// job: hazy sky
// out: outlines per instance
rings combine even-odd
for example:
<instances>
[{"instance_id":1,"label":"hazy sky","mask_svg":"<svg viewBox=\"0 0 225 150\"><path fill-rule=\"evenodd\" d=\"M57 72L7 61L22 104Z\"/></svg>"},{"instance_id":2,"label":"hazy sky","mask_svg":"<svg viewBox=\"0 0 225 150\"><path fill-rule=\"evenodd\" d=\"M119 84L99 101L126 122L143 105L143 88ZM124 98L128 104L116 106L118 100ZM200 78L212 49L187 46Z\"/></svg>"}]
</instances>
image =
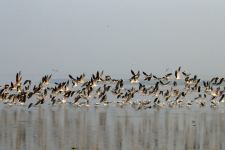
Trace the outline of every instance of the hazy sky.
<instances>
[{"instance_id":1,"label":"hazy sky","mask_svg":"<svg viewBox=\"0 0 225 150\"><path fill-rule=\"evenodd\" d=\"M130 73L130 68L156 73L163 73L168 68L172 70L176 69L180 65L191 72L207 76L218 74L225 75L225 0L35 0L0 0L0 65L0 76L6 76L9 74L13 74L20 70L25 74L30 75L49 73L54 69L59 69L58 76L70 73L78 74L82 72L89 73L103 69L107 72L113 74L123 74Z\"/></svg>"}]
</instances>

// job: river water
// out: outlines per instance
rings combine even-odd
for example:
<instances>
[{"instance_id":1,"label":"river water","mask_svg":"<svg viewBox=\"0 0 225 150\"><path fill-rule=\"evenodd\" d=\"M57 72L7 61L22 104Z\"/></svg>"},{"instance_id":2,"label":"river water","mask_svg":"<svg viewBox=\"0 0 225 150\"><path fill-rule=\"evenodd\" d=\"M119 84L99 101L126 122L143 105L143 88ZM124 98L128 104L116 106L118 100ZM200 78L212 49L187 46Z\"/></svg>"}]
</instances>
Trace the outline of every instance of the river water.
<instances>
[{"instance_id":1,"label":"river water","mask_svg":"<svg viewBox=\"0 0 225 150\"><path fill-rule=\"evenodd\" d=\"M76 149L83 150L87 149L96 150L118 150L122 149L127 150L150 149L154 150L159 149L177 150L194 149L198 149L202 150L209 149L225 149L225 112L221 109L210 109L206 108L192 109L181 108L175 109L164 108L160 109L135 110L129 107L120 108L115 106L103 107L92 107L88 108L84 107L80 108L76 108L68 104L69 105L47 106L40 106L29 109L19 106L9 106L5 105L0 107L0 150L65 150Z\"/></svg>"}]
</instances>

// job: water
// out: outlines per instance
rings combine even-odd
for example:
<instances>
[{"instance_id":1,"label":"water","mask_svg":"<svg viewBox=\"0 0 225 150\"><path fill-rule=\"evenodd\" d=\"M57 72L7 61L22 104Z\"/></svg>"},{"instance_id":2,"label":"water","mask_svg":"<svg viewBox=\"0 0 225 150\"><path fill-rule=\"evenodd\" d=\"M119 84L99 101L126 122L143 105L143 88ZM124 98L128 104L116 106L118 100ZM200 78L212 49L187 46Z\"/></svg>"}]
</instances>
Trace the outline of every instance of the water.
<instances>
[{"instance_id":1,"label":"water","mask_svg":"<svg viewBox=\"0 0 225 150\"><path fill-rule=\"evenodd\" d=\"M104 150L127 149L131 150L144 149L163 149L175 150L196 149L225 149L225 144L224 140L225 136L225 114L223 110L219 109L206 109L204 108L192 110L184 109L153 109L137 111L128 107L123 108L115 107L107 107L75 108L69 105L60 105L53 107L45 106L43 105L30 110L17 106L10 107L10 106L5 105L0 108L0 150L41 150L39 149L48 150L68 150L72 148L82 150L88 149L95 150Z\"/></svg>"}]
</instances>

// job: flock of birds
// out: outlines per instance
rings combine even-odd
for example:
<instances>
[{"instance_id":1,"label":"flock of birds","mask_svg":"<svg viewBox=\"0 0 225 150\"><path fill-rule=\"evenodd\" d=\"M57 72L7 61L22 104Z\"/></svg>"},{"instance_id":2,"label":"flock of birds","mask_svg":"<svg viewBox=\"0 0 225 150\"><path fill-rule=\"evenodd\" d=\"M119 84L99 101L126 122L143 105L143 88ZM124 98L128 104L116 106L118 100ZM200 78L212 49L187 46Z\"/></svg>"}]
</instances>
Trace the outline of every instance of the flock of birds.
<instances>
[{"instance_id":1,"label":"flock of birds","mask_svg":"<svg viewBox=\"0 0 225 150\"><path fill-rule=\"evenodd\" d=\"M130 106L136 110L153 108L168 107L172 108L197 106L198 107L210 107L215 108L219 106L224 106L225 98L225 89L224 85L225 79L222 77L214 77L208 81L202 80L195 75L191 75L191 74L181 70L180 66L175 72L166 74L160 77L153 74L149 74L145 72L142 72L143 76L141 77L140 71L134 72L136 71L131 70L131 76L129 80L118 79L114 79L109 75L105 75L103 71L98 71L92 75L90 79L86 78L85 74L82 74L76 77L69 75L67 80L59 82L54 82L51 75L45 75L38 84L34 84L31 80L24 80L23 82L21 72L17 73L15 82L11 82L10 84L5 84L0 86L0 99L1 103L11 105L22 105L30 109L43 104L54 105L63 105L68 104L77 107L103 106L114 105L122 107L126 106Z\"/></svg>"}]
</instances>

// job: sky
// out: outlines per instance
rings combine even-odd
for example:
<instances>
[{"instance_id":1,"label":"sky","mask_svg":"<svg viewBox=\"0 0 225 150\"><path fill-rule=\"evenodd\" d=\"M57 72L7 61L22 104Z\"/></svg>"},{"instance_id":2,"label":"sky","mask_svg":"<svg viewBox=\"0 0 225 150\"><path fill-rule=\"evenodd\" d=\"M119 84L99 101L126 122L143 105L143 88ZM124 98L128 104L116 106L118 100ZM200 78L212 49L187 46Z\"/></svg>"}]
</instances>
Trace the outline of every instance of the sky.
<instances>
[{"instance_id":1,"label":"sky","mask_svg":"<svg viewBox=\"0 0 225 150\"><path fill-rule=\"evenodd\" d=\"M63 77L70 73L76 75L83 73L90 74L98 70L103 70L107 73L116 76L130 74L130 69L139 70L158 74L174 70L180 66L189 72L205 77L217 75L225 76L225 0L114 0L40 0L36 1L28 0L0 0L0 75L2 79L14 76L16 72L20 71L27 76L35 77L43 74L52 73L59 77Z\"/></svg>"}]
</instances>

